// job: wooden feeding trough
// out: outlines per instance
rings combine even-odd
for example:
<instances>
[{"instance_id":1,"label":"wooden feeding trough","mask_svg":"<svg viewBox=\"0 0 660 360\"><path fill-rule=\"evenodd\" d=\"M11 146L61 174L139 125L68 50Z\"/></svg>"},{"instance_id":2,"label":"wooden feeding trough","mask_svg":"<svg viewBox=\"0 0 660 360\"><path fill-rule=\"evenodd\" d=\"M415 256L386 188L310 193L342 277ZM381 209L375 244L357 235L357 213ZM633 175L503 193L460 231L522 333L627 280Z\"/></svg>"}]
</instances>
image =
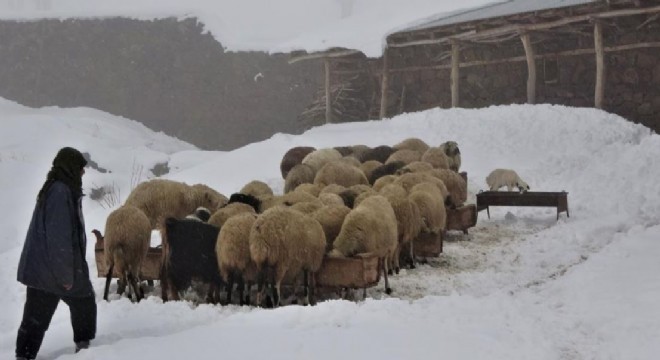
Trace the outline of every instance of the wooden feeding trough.
<instances>
[{"instance_id":1,"label":"wooden feeding trough","mask_svg":"<svg viewBox=\"0 0 660 360\"><path fill-rule=\"evenodd\" d=\"M140 279L147 281L160 280L160 272L162 253L162 249L159 247L153 247L148 249L147 256L143 262L140 274ZM104 247L104 239L100 232L94 229L93 233L96 235L95 252L95 260L97 268L97 277L105 278L108 270L105 262ZM119 274L114 270L112 276L114 278L119 278Z\"/></svg>"},{"instance_id":2,"label":"wooden feeding trough","mask_svg":"<svg viewBox=\"0 0 660 360\"><path fill-rule=\"evenodd\" d=\"M331 288L342 288L363 289L377 285L380 279L379 264L379 260L377 256L371 253L363 253L350 257L341 257L325 256L321 267L316 276L317 286Z\"/></svg>"},{"instance_id":3,"label":"wooden feeding trough","mask_svg":"<svg viewBox=\"0 0 660 360\"><path fill-rule=\"evenodd\" d=\"M436 234L425 232L421 232L418 237L413 240L413 246L414 256L424 258L431 257L438 257L443 251L443 233Z\"/></svg>"},{"instance_id":4,"label":"wooden feeding trough","mask_svg":"<svg viewBox=\"0 0 660 360\"><path fill-rule=\"evenodd\" d=\"M466 234L468 233L468 229L476 225L477 219L477 206L474 204L470 204L454 209L447 209L447 230L459 230Z\"/></svg>"},{"instance_id":5,"label":"wooden feeding trough","mask_svg":"<svg viewBox=\"0 0 660 360\"><path fill-rule=\"evenodd\" d=\"M567 197L568 193L564 191L560 192L524 192L526 193L512 192L485 191L481 192L476 195L477 201L477 212L486 209L490 219L489 206L517 206L540 207L555 207L557 210L557 221L561 212L566 212L568 218L569 213Z\"/></svg>"}]
</instances>

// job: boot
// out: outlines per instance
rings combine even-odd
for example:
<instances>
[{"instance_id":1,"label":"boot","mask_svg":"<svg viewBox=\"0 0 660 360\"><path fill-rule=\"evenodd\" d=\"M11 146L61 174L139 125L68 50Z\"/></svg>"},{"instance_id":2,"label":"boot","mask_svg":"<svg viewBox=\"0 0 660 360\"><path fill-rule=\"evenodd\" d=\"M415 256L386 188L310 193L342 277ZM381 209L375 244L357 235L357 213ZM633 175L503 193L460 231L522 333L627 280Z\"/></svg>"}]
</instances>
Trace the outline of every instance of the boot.
<instances>
[{"instance_id":1,"label":"boot","mask_svg":"<svg viewBox=\"0 0 660 360\"><path fill-rule=\"evenodd\" d=\"M76 342L75 353L78 353L80 350L89 348L90 342L88 341L78 341L80 342Z\"/></svg>"}]
</instances>

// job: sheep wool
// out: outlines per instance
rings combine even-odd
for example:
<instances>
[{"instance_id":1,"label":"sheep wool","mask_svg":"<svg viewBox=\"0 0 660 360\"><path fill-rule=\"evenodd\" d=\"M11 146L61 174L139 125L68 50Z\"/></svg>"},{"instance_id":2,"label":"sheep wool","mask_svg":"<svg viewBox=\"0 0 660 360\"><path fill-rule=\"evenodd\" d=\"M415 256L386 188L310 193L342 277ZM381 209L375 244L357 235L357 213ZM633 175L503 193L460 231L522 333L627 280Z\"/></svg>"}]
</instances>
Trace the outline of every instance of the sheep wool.
<instances>
[{"instance_id":1,"label":"sheep wool","mask_svg":"<svg viewBox=\"0 0 660 360\"><path fill-rule=\"evenodd\" d=\"M106 221L104 243L104 251L105 261L108 272L104 293L104 299L107 300L111 276L114 271L120 274L122 285L117 291L123 292L123 286L130 284L136 292L137 302L142 298L141 292L137 289L142 263L146 257L150 242L152 229L150 220L143 212L136 207L129 205L124 205L110 213Z\"/></svg>"},{"instance_id":2,"label":"sheep wool","mask_svg":"<svg viewBox=\"0 0 660 360\"><path fill-rule=\"evenodd\" d=\"M219 232L215 248L220 275L227 284L227 302L231 302L231 291L234 283L237 282L239 286L240 302L242 305L244 300L243 293L243 284L246 283L250 284L256 282L257 268L250 256L249 237L251 228L258 216L254 213L245 212L229 218Z\"/></svg>"},{"instance_id":3,"label":"sheep wool","mask_svg":"<svg viewBox=\"0 0 660 360\"><path fill-rule=\"evenodd\" d=\"M298 146L290 149L284 154L282 159L280 165L281 174L283 179L286 179L289 172L293 167L301 163L305 156L312 152L316 150L314 147L304 146Z\"/></svg>"},{"instance_id":4,"label":"sheep wool","mask_svg":"<svg viewBox=\"0 0 660 360\"><path fill-rule=\"evenodd\" d=\"M368 181L363 172L359 168L342 161L330 161L323 166L316 174L314 179L314 183L322 187L332 184L336 184L348 187L358 184L368 184Z\"/></svg>"},{"instance_id":5,"label":"sheep wool","mask_svg":"<svg viewBox=\"0 0 660 360\"><path fill-rule=\"evenodd\" d=\"M460 168L461 164L461 154L457 144L455 141L447 141L439 146L445 153L448 157L449 161L449 168L454 171L458 172Z\"/></svg>"},{"instance_id":6,"label":"sheep wool","mask_svg":"<svg viewBox=\"0 0 660 360\"><path fill-rule=\"evenodd\" d=\"M251 258L260 272L265 271L269 268L273 270L276 294L275 306L279 305L281 283L285 276L297 277L303 272L311 273L311 279L320 268L325 253L326 243L325 235L321 223L309 216L287 207L274 207L267 210L257 218L250 230L249 243ZM260 303L261 294L257 294L257 302Z\"/></svg>"},{"instance_id":7,"label":"sheep wool","mask_svg":"<svg viewBox=\"0 0 660 360\"><path fill-rule=\"evenodd\" d=\"M271 195L273 195L273 190L265 182L257 180L253 180L245 185L239 192L240 193L254 196L255 197L261 197Z\"/></svg>"},{"instance_id":8,"label":"sheep wool","mask_svg":"<svg viewBox=\"0 0 660 360\"><path fill-rule=\"evenodd\" d=\"M300 185L306 183L313 183L316 172L312 166L304 164L298 164L289 171L285 180L284 193L290 192L296 189Z\"/></svg>"},{"instance_id":9,"label":"sheep wool","mask_svg":"<svg viewBox=\"0 0 660 360\"><path fill-rule=\"evenodd\" d=\"M408 149L401 149L403 150L398 150L391 154L385 162L385 164L400 161L406 165L416 161L420 161L421 157L421 153L417 151Z\"/></svg>"},{"instance_id":10,"label":"sheep wool","mask_svg":"<svg viewBox=\"0 0 660 360\"><path fill-rule=\"evenodd\" d=\"M236 215L245 213L252 214L256 214L255 209L251 205L239 202L234 202L227 205L219 209L215 212L211 216L208 221L208 224L215 226L219 228L222 228L228 219Z\"/></svg>"},{"instance_id":11,"label":"sheep wool","mask_svg":"<svg viewBox=\"0 0 660 360\"><path fill-rule=\"evenodd\" d=\"M422 156L420 160L431 165L433 167L431 168L449 169L450 165L450 160L446 153L444 149L439 147L430 147Z\"/></svg>"},{"instance_id":12,"label":"sheep wool","mask_svg":"<svg viewBox=\"0 0 660 360\"><path fill-rule=\"evenodd\" d=\"M487 183L491 191L498 191L502 187L506 186L508 191L512 191L514 187L518 188L520 192L525 192L530 190L530 186L524 181L523 181L515 171L511 169L495 169L490 173L486 179L486 183Z\"/></svg>"},{"instance_id":13,"label":"sheep wool","mask_svg":"<svg viewBox=\"0 0 660 360\"><path fill-rule=\"evenodd\" d=\"M408 138L393 146L394 149L400 150L404 149L413 150L421 154L422 154L429 149L429 145L425 142L418 138L412 137Z\"/></svg>"}]
</instances>

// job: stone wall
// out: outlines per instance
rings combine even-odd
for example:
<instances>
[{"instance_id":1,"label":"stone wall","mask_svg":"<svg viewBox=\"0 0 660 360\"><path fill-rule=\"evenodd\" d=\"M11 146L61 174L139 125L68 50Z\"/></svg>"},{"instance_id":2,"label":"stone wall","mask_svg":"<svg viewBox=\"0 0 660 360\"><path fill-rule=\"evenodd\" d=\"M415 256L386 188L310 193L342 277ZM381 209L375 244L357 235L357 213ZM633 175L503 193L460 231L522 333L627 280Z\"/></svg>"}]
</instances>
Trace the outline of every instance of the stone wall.
<instances>
[{"instance_id":1,"label":"stone wall","mask_svg":"<svg viewBox=\"0 0 660 360\"><path fill-rule=\"evenodd\" d=\"M656 131L660 132L660 46L607 52L605 56L606 70L604 110L618 114L632 121L640 123ZM536 103L548 103L579 107L593 107L596 71L595 54L567 55L536 60ZM527 102L527 63L523 60L465 67L460 68L459 104L465 108L477 108L486 106ZM388 117L404 111L417 111L436 107L451 108L450 69L444 68L392 72L390 83ZM605 47L644 43L660 43L660 20L649 21L644 17L627 17L605 25ZM532 34L537 54L559 53L577 49L593 49L592 25L586 23L581 32L550 34ZM433 64L448 64L447 54L448 48L434 45L392 49L392 68L408 68ZM524 57L524 50L519 39L515 38L507 42L490 45L465 44L461 54L461 62L469 62Z\"/></svg>"},{"instance_id":2,"label":"stone wall","mask_svg":"<svg viewBox=\"0 0 660 360\"><path fill-rule=\"evenodd\" d=\"M93 20L49 20L34 22L0 21L0 96L33 107L54 105L64 107L88 106L139 121L157 131L162 131L206 149L228 150L269 137L276 132L296 133L304 130L297 117L312 100L323 81L323 66L317 60L288 65L288 55L271 55L260 52L228 53L195 19L142 21L119 18Z\"/></svg>"}]
</instances>

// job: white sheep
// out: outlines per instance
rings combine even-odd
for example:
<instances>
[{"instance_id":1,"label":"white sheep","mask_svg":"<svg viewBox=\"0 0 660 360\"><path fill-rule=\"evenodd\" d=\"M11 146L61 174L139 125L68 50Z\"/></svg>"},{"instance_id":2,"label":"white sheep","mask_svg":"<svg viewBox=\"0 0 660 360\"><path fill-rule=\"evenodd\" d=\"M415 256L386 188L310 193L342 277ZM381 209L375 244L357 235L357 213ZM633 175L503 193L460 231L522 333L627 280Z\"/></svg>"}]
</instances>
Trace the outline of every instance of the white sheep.
<instances>
[{"instance_id":1,"label":"white sheep","mask_svg":"<svg viewBox=\"0 0 660 360\"><path fill-rule=\"evenodd\" d=\"M449 168L454 171L458 172L460 168L461 164L461 154L457 144L455 141L448 141L438 146L443 150L447 156L449 160Z\"/></svg>"},{"instance_id":2,"label":"white sheep","mask_svg":"<svg viewBox=\"0 0 660 360\"><path fill-rule=\"evenodd\" d=\"M518 188L521 193L526 192L530 190L530 186L524 181L523 181L515 171L510 169L495 169L487 176L486 181L491 191L498 191L502 187L506 186L508 191L512 191L514 187Z\"/></svg>"},{"instance_id":3,"label":"white sheep","mask_svg":"<svg viewBox=\"0 0 660 360\"><path fill-rule=\"evenodd\" d=\"M249 240L250 230L257 217L255 213L245 212L234 216L228 219L219 232L215 249L220 274L227 285L227 303L231 302L233 284L236 283L239 292L240 306L245 302L249 303L249 292L251 285L256 282L257 272L256 264L252 261L250 254ZM244 296L244 290L247 285L248 299L246 300Z\"/></svg>"}]
</instances>

